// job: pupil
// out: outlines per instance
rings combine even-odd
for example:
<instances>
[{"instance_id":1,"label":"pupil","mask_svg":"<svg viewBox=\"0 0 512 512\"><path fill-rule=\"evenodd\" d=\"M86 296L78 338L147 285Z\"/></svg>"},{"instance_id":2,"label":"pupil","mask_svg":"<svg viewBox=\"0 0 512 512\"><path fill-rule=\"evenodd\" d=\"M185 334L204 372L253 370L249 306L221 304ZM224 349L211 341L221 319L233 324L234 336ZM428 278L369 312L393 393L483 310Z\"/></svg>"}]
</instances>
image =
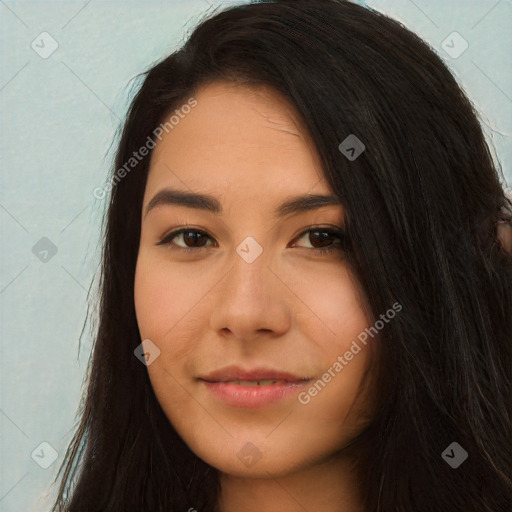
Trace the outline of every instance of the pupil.
<instances>
[{"instance_id":1,"label":"pupil","mask_svg":"<svg viewBox=\"0 0 512 512\"><path fill-rule=\"evenodd\" d=\"M329 245L331 234L326 232L320 231L311 231L309 237L310 235L310 241L314 247L315 243L313 238L317 238L317 242L319 241L320 243L324 242L324 246Z\"/></svg>"},{"instance_id":2,"label":"pupil","mask_svg":"<svg viewBox=\"0 0 512 512\"><path fill-rule=\"evenodd\" d=\"M196 247L197 246L201 247L201 245L196 242L200 241L203 236L201 233L193 232L187 232L185 233L184 234L184 238L186 245L191 245L187 243L187 237L193 238L192 239L192 246Z\"/></svg>"}]
</instances>

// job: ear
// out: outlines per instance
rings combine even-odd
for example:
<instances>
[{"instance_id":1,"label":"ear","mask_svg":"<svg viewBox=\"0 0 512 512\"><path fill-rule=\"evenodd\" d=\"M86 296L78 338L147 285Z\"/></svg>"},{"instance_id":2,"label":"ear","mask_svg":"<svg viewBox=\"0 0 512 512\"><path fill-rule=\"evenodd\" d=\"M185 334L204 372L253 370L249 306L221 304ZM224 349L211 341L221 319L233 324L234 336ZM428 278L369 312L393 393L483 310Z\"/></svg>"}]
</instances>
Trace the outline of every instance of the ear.
<instances>
[{"instance_id":1,"label":"ear","mask_svg":"<svg viewBox=\"0 0 512 512\"><path fill-rule=\"evenodd\" d=\"M510 255L512 255L512 222L504 221L498 221L496 224L497 237L502 249Z\"/></svg>"}]
</instances>

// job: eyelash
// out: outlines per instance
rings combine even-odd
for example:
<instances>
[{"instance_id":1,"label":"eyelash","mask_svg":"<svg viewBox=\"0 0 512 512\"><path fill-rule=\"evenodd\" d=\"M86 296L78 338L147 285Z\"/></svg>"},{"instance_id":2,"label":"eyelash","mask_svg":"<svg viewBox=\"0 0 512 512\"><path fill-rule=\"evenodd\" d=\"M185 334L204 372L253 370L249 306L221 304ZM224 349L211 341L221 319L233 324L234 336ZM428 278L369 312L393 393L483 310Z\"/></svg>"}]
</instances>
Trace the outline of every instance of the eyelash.
<instances>
[{"instance_id":1,"label":"eyelash","mask_svg":"<svg viewBox=\"0 0 512 512\"><path fill-rule=\"evenodd\" d=\"M337 237L340 242L337 244L334 243L326 247L313 248L309 250L314 250L321 254L329 254L335 251L344 251L346 240L347 240L346 233L342 230L336 230L329 228L315 227L304 231L296 238L299 239L311 232L327 233L331 236ZM183 247L177 246L173 247L172 240L181 234L190 232L197 233L204 235L211 240L213 240L207 233L202 230L191 228L181 228L165 235L156 245L166 245L172 248L172 250L178 250L186 253L197 252L206 249L212 246L200 247Z\"/></svg>"}]
</instances>

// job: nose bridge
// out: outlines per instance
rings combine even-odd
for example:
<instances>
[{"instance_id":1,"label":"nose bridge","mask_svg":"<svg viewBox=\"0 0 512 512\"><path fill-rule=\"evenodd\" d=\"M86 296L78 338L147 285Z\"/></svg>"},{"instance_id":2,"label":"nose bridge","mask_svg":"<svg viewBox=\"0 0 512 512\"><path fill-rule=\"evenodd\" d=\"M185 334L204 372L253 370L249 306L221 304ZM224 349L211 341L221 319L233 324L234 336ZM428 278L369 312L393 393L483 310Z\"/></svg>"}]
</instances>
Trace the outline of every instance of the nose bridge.
<instances>
[{"instance_id":1,"label":"nose bridge","mask_svg":"<svg viewBox=\"0 0 512 512\"><path fill-rule=\"evenodd\" d=\"M232 267L227 277L228 283L224 298L225 301L238 304L250 309L253 308L262 310L268 302L268 297L273 287L272 278L273 276L268 267L269 263L269 255L268 251L264 251L262 246L252 239L242 241L236 249L236 253L232 259Z\"/></svg>"}]
</instances>

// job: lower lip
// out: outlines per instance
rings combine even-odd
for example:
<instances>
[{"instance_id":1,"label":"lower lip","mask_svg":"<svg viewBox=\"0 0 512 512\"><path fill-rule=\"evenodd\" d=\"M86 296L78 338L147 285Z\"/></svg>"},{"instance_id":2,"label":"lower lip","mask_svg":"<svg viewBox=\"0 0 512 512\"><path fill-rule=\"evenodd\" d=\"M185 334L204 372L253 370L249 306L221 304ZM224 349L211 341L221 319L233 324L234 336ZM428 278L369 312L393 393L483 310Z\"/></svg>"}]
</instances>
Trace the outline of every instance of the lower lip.
<instances>
[{"instance_id":1,"label":"lower lip","mask_svg":"<svg viewBox=\"0 0 512 512\"><path fill-rule=\"evenodd\" d=\"M309 381L285 382L260 386L243 386L232 383L222 382L213 382L203 381L209 391L229 405L234 407L257 408L269 404L274 403L289 396L296 395L301 389L307 385Z\"/></svg>"}]
</instances>

